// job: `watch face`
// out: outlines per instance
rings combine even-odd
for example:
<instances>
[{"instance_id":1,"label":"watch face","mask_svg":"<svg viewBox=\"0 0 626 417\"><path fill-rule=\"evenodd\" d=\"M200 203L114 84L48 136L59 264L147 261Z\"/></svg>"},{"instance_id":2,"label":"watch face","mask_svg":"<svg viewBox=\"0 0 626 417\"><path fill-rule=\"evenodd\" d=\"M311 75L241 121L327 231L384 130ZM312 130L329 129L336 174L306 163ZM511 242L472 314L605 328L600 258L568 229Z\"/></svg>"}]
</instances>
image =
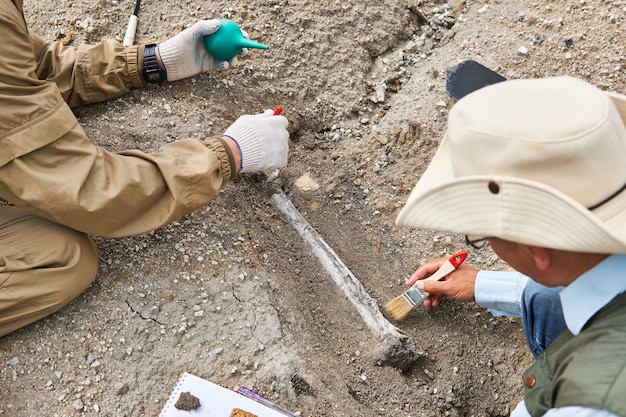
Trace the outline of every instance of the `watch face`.
<instances>
[{"instance_id":1,"label":"watch face","mask_svg":"<svg viewBox=\"0 0 626 417\"><path fill-rule=\"evenodd\" d=\"M147 74L150 81L160 81L161 77L161 74L158 72L151 72Z\"/></svg>"}]
</instances>

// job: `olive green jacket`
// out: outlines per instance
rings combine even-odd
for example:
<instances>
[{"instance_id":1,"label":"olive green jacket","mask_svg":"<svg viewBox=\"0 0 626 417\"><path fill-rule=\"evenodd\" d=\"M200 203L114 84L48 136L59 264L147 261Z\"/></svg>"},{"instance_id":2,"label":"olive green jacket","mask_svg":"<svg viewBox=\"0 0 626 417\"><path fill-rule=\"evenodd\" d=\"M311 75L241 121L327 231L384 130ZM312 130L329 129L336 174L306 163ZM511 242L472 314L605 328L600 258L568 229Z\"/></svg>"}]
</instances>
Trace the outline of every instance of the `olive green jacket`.
<instances>
[{"instance_id":1,"label":"olive green jacket","mask_svg":"<svg viewBox=\"0 0 626 417\"><path fill-rule=\"evenodd\" d=\"M158 152L146 153L136 150L114 153L92 144L70 108L117 97L145 84L141 76L143 61L143 46L126 47L113 40L73 48L56 43L47 43L28 29L23 15L22 0L0 0L0 133L0 198L38 215L87 233L113 237L137 234L155 229L207 204L236 171L220 138L201 141L189 139L163 145Z\"/></svg>"},{"instance_id":2,"label":"olive green jacket","mask_svg":"<svg viewBox=\"0 0 626 417\"><path fill-rule=\"evenodd\" d=\"M532 417L543 416L549 409L571 406L578 406L609 411L619 416L626 416L626 293L617 297L595 315L580 333L575 336L566 328L537 359L535 363L524 373L525 397L525 404Z\"/></svg>"}]
</instances>

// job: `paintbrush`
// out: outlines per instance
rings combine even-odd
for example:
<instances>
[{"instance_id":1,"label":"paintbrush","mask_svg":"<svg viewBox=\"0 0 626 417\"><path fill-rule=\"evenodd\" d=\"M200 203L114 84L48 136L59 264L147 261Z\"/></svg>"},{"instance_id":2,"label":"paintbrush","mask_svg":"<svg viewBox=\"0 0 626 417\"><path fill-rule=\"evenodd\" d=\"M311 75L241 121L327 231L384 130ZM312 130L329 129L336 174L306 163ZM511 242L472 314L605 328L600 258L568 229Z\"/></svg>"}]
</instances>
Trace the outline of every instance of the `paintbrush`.
<instances>
[{"instance_id":1,"label":"paintbrush","mask_svg":"<svg viewBox=\"0 0 626 417\"><path fill-rule=\"evenodd\" d=\"M395 320L403 320L410 312L413 308L421 305L430 294L417 288L417 281L408 290L385 305L385 309ZM458 268L461 263L465 260L468 254L467 251L463 250L453 255L433 274L425 279L438 281Z\"/></svg>"}]
</instances>

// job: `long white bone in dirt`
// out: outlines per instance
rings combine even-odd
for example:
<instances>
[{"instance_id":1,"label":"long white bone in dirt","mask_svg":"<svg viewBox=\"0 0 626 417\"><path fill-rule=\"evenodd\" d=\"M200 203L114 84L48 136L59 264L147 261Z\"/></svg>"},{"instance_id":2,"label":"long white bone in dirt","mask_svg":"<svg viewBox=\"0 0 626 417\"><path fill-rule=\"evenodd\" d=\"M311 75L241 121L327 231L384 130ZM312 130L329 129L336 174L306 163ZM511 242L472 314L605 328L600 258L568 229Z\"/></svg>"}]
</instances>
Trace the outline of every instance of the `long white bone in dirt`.
<instances>
[{"instance_id":1,"label":"long white bone in dirt","mask_svg":"<svg viewBox=\"0 0 626 417\"><path fill-rule=\"evenodd\" d=\"M398 338L407 338L406 334L386 320L380 311L377 302L366 292L361 283L352 273L332 249L300 213L283 191L275 188L270 200L307 244L337 285L342 289L344 293L356 308L365 322L375 334L384 340L391 336Z\"/></svg>"}]
</instances>

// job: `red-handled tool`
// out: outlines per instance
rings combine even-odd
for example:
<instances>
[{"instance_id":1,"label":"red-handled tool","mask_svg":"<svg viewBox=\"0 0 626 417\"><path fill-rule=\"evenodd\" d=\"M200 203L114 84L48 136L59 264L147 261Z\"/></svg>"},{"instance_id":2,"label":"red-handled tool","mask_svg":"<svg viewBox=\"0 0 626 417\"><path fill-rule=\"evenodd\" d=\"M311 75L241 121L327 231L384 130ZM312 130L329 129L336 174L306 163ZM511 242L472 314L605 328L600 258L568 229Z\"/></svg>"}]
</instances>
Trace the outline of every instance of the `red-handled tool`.
<instances>
[{"instance_id":1,"label":"red-handled tool","mask_svg":"<svg viewBox=\"0 0 626 417\"><path fill-rule=\"evenodd\" d=\"M388 303L385 308L395 319L400 320L404 319L412 309L422 304L430 295L426 292L417 288L417 281L405 292ZM453 255L433 274L425 279L437 281L448 275L458 268L467 258L468 252L464 250Z\"/></svg>"},{"instance_id":2,"label":"red-handled tool","mask_svg":"<svg viewBox=\"0 0 626 417\"><path fill-rule=\"evenodd\" d=\"M467 251L463 250L453 255L432 275L425 279L430 280L439 280L452 272L458 268L460 264L464 262L468 255Z\"/></svg>"}]
</instances>

